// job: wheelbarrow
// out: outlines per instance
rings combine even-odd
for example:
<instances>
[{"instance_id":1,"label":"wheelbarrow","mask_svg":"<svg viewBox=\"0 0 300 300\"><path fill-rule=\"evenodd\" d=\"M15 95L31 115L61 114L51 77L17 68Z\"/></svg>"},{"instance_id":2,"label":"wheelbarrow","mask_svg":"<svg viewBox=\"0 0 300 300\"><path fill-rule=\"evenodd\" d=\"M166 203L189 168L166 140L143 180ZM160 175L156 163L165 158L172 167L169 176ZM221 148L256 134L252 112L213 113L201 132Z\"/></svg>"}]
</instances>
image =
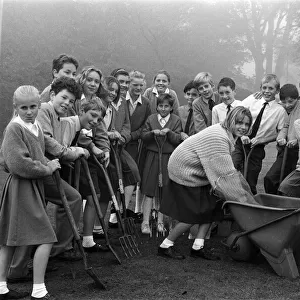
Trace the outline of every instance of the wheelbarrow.
<instances>
[{"instance_id":1,"label":"wheelbarrow","mask_svg":"<svg viewBox=\"0 0 300 300\"><path fill-rule=\"evenodd\" d=\"M299 277L299 273L294 255L300 248L300 199L283 196L267 194L258 194L253 197L251 201L246 201L240 202L238 198L226 197L222 198L228 200L222 205L229 209L234 219L240 228L241 232L234 232L227 240L227 247L233 260L238 251L242 251L241 246L246 245L240 242L246 236L259 250L277 274L292 279ZM245 190L245 195L249 192ZM246 198L251 198L248 194Z\"/></svg>"}]
</instances>

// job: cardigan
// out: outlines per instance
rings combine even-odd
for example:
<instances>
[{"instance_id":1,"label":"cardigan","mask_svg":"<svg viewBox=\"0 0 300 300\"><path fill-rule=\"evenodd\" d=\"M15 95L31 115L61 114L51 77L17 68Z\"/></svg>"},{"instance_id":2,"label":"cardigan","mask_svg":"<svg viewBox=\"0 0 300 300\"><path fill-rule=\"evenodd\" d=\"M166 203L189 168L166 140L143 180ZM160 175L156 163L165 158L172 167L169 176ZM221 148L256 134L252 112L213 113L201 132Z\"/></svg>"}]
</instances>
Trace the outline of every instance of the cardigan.
<instances>
[{"instance_id":1,"label":"cardigan","mask_svg":"<svg viewBox=\"0 0 300 300\"><path fill-rule=\"evenodd\" d=\"M144 91L144 95L150 102L151 114L153 114L157 112L157 97L155 93L153 93L153 87L149 87L151 88L146 89L145 93ZM174 98L173 111L174 114L178 115L179 100L175 91L171 89L169 89L169 94Z\"/></svg>"},{"instance_id":2,"label":"cardigan","mask_svg":"<svg viewBox=\"0 0 300 300\"><path fill-rule=\"evenodd\" d=\"M225 129L219 124L215 124L183 141L173 152L170 157L168 165L169 177L174 181L179 184L190 187L196 187L203 186L211 184L214 188L219 177L224 176L231 172L236 171L232 161L231 154L234 149L235 142L231 133Z\"/></svg>"},{"instance_id":3,"label":"cardigan","mask_svg":"<svg viewBox=\"0 0 300 300\"><path fill-rule=\"evenodd\" d=\"M200 132L202 130L212 125L212 112L209 108L209 106L206 99L204 99L201 95L200 97L195 99L192 104L193 108L193 114L195 130L196 132ZM218 94L214 92L212 99L215 103L215 105L216 105L222 102Z\"/></svg>"},{"instance_id":4,"label":"cardigan","mask_svg":"<svg viewBox=\"0 0 300 300\"><path fill-rule=\"evenodd\" d=\"M170 114L170 117L164 128L168 128L172 131L167 132L167 138L162 149L162 153L172 153L176 147L181 141L181 137L180 133L182 130L181 122L180 118L176 115ZM141 138L145 142L147 150L153 151L154 152L158 152L158 148L152 130L157 129L163 130L158 120L158 113L149 116L146 122L142 132Z\"/></svg>"}]
</instances>

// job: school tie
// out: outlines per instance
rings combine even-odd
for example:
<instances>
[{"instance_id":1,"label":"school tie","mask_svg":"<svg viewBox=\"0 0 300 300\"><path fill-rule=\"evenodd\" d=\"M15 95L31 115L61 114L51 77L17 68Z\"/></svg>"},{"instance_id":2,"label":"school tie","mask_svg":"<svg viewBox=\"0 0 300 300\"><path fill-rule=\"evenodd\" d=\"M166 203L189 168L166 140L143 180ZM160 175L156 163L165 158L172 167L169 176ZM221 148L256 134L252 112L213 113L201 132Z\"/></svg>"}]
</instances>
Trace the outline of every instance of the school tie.
<instances>
[{"instance_id":1,"label":"school tie","mask_svg":"<svg viewBox=\"0 0 300 300\"><path fill-rule=\"evenodd\" d=\"M212 110L212 108L213 108L215 104L213 100L211 99L208 100L209 109Z\"/></svg>"},{"instance_id":2,"label":"school tie","mask_svg":"<svg viewBox=\"0 0 300 300\"><path fill-rule=\"evenodd\" d=\"M161 127L164 127L166 125L166 121L163 117L162 119L161 117L160 122Z\"/></svg>"},{"instance_id":3,"label":"school tie","mask_svg":"<svg viewBox=\"0 0 300 300\"><path fill-rule=\"evenodd\" d=\"M231 105L229 105L231 104L227 105L227 114L226 115L228 115L228 113L229 113L231 109Z\"/></svg>"},{"instance_id":4,"label":"school tie","mask_svg":"<svg viewBox=\"0 0 300 300\"><path fill-rule=\"evenodd\" d=\"M184 131L186 134L189 134L189 132L191 121L193 114L193 109L191 108L189 109L189 113L187 119L187 120Z\"/></svg>"},{"instance_id":5,"label":"school tie","mask_svg":"<svg viewBox=\"0 0 300 300\"><path fill-rule=\"evenodd\" d=\"M265 102L262 107L252 127L252 130L250 135L249 136L250 139L254 138L256 135L260 125L263 113L267 104L269 103L267 102Z\"/></svg>"}]
</instances>

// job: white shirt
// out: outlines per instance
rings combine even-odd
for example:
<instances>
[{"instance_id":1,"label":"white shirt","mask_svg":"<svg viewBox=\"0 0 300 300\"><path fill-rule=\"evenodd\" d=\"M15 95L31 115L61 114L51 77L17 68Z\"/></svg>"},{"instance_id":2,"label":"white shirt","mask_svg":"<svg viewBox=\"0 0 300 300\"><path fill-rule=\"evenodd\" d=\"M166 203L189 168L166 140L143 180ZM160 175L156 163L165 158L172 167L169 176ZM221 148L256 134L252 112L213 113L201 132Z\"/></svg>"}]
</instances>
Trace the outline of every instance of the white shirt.
<instances>
[{"instance_id":1,"label":"white shirt","mask_svg":"<svg viewBox=\"0 0 300 300\"><path fill-rule=\"evenodd\" d=\"M111 103L112 105L116 110L117 112L118 110L121 105L123 99L124 98L120 97L118 103L116 104L113 102Z\"/></svg>"},{"instance_id":2,"label":"white shirt","mask_svg":"<svg viewBox=\"0 0 300 300\"><path fill-rule=\"evenodd\" d=\"M38 137L39 129L38 123L36 119L34 122L35 123L28 123L23 121L20 117L21 116L17 116L11 121L20 124L22 126L27 129L33 134Z\"/></svg>"},{"instance_id":3,"label":"white shirt","mask_svg":"<svg viewBox=\"0 0 300 300\"><path fill-rule=\"evenodd\" d=\"M112 107L110 106L108 106L106 110L106 113L103 119L103 120L105 124L107 129L108 129L111 123L112 117Z\"/></svg>"},{"instance_id":4,"label":"white shirt","mask_svg":"<svg viewBox=\"0 0 300 300\"><path fill-rule=\"evenodd\" d=\"M156 95L157 98L159 96L159 94L156 87L153 87L152 92L153 93ZM165 92L163 92L169 94L170 92L169 88L166 88Z\"/></svg>"},{"instance_id":5,"label":"white shirt","mask_svg":"<svg viewBox=\"0 0 300 300\"><path fill-rule=\"evenodd\" d=\"M141 94L135 102L132 99L129 92L127 92L126 96L126 100L130 102L129 103L130 105L129 104L130 115L132 115L136 108L138 103L142 104L142 101Z\"/></svg>"},{"instance_id":6,"label":"white shirt","mask_svg":"<svg viewBox=\"0 0 300 300\"><path fill-rule=\"evenodd\" d=\"M262 117L258 131L255 137L258 139L266 140L279 132L284 126L284 120L287 114L284 108L274 100L267 104ZM252 94L242 101L242 105L250 110L253 118L252 126L253 125L264 103L266 102L264 98L259 99L255 99Z\"/></svg>"},{"instance_id":7,"label":"white shirt","mask_svg":"<svg viewBox=\"0 0 300 300\"><path fill-rule=\"evenodd\" d=\"M227 103L226 105L223 101L222 103L215 105L212 110L212 125L219 123L222 123L225 119L227 115ZM232 109L238 106L243 106L242 101L238 100L234 100L230 105L231 105L231 109Z\"/></svg>"},{"instance_id":8,"label":"white shirt","mask_svg":"<svg viewBox=\"0 0 300 300\"><path fill-rule=\"evenodd\" d=\"M164 128L164 127L168 121L170 117L170 114L169 114L165 117L163 118L159 113L158 115L158 121L163 128Z\"/></svg>"}]
</instances>

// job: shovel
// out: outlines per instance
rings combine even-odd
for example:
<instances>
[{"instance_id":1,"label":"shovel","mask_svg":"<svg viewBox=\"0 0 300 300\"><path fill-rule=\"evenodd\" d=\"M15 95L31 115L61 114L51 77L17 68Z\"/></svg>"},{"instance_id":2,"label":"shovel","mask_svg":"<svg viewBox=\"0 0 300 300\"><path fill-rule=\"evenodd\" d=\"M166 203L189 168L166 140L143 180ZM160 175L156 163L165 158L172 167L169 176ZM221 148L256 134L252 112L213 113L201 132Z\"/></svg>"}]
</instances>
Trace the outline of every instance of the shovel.
<instances>
[{"instance_id":1,"label":"shovel","mask_svg":"<svg viewBox=\"0 0 300 300\"><path fill-rule=\"evenodd\" d=\"M96 164L104 174L111 198L116 211L117 218L121 228L123 234L119 239L122 249L126 257L127 258L132 257L137 255L141 255L140 250L139 252L138 246L134 238L129 234L125 231L125 227L123 222L122 221L121 215L118 202L113 190L108 174L106 169L98 160L95 155L92 155L94 160Z\"/></svg>"},{"instance_id":2,"label":"shovel","mask_svg":"<svg viewBox=\"0 0 300 300\"><path fill-rule=\"evenodd\" d=\"M63 188L61 184L61 180L60 175L58 170L57 169L54 173L54 178L56 182L62 202L63 205L65 210L75 238L77 244L80 252L83 258L85 272L86 271L90 277L94 280L95 284L96 287L100 289L106 289L105 285L104 285L96 274L91 266L88 266L87 257L81 243L80 235L79 235L75 221L71 211Z\"/></svg>"}]
</instances>

